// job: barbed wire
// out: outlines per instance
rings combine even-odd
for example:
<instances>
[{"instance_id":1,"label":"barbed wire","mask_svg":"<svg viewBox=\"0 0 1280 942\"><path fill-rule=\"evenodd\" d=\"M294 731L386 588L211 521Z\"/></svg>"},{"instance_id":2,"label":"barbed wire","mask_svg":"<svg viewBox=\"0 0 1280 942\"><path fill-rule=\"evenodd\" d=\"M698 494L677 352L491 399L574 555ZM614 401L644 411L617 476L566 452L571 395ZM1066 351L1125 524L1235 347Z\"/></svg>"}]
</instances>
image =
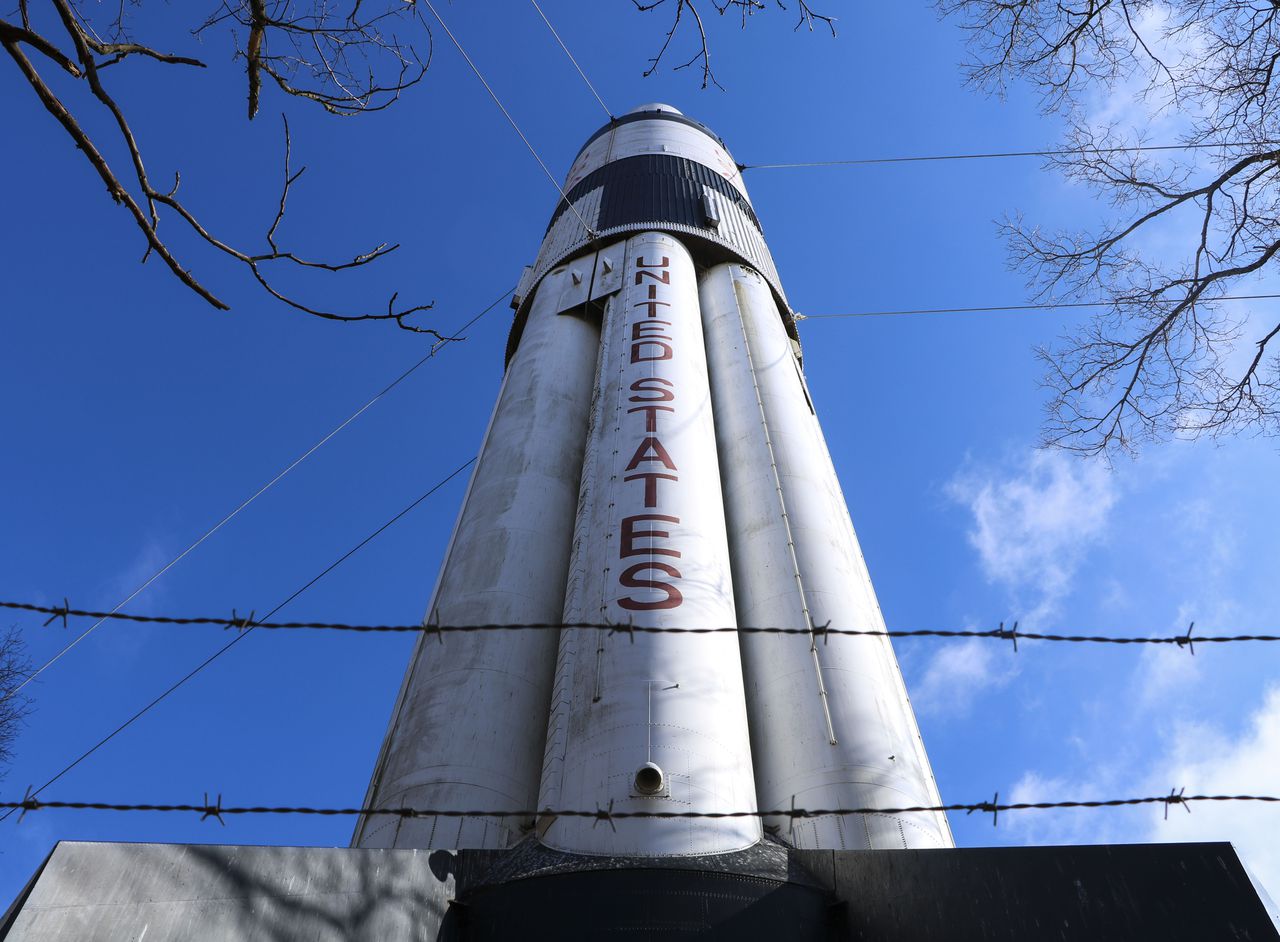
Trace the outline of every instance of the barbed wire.
<instances>
[{"instance_id":1,"label":"barbed wire","mask_svg":"<svg viewBox=\"0 0 1280 942\"><path fill-rule=\"evenodd\" d=\"M412 375L449 345L465 339L461 334L475 324L515 290L512 285L449 336L437 339L425 355L398 376L260 487L180 552L152 574L112 608L111 613L117 612L144 591L281 481L285 477L324 446L401 383ZM107 620L107 613L71 640L24 678L8 695L15 694L65 656Z\"/></svg>"},{"instance_id":2,"label":"barbed wire","mask_svg":"<svg viewBox=\"0 0 1280 942\"><path fill-rule=\"evenodd\" d=\"M158 695L69 763L32 793L28 789L28 800L33 798L87 759L121 733L250 635L255 627L252 623L244 625L242 630ZM424 493L384 523L269 611L264 618L269 618L291 603L387 529L476 462L477 458L470 458L434 484ZM9 807L0 817L0 821L7 819L16 809ZM15 690L0 699L16 696Z\"/></svg>"},{"instance_id":3,"label":"barbed wire","mask_svg":"<svg viewBox=\"0 0 1280 942\"><path fill-rule=\"evenodd\" d=\"M119 612L106 613L72 608L65 598L62 606L54 606L12 601L0 601L0 608L49 615L46 626L59 619L77 618L107 618L132 622L189 626L211 626L240 630L329 630L362 633L419 633L435 635L526 630L608 630L616 634L714 634L718 633L804 635L825 640L831 636L905 638L912 637L958 638L988 638L1012 641L1016 651L1018 640L1125 645L1166 644L1188 648L1193 654L1196 643L1280 642L1279 634L1195 635L1193 622L1184 634L1167 636L1119 636L1049 633L1020 631L1016 621L1007 629L1002 621L996 629L862 629L838 628L822 625L812 628L757 626L650 626L600 622L550 622L461 625L403 624L360 624L297 621L291 622L255 621L253 614L241 616L234 608L230 616L194 616L188 617L134 614Z\"/></svg>"},{"instance_id":4,"label":"barbed wire","mask_svg":"<svg viewBox=\"0 0 1280 942\"><path fill-rule=\"evenodd\" d=\"M406 819L432 817L455 818L475 817L518 818L556 817L596 819L596 823L630 819L693 819L788 818L794 820L832 816L949 812L992 813L995 826L1000 812L1035 810L1092 809L1154 805L1164 805L1166 818L1169 807L1180 806L1189 812L1191 803L1222 802L1280 803L1280 795L1185 795L1185 789L1172 789L1168 795L1107 799L1083 799L1037 802L1000 802L998 791L990 801L894 807L789 808L721 811L616 811L611 805L592 809L432 809L401 807L223 806L221 793L212 803L206 792L202 804L121 803L92 801L41 801L30 793L21 801L0 802L0 808L27 812L46 810L95 810L117 812L197 813L203 819L214 818L225 824L224 815L392 816Z\"/></svg>"}]
</instances>

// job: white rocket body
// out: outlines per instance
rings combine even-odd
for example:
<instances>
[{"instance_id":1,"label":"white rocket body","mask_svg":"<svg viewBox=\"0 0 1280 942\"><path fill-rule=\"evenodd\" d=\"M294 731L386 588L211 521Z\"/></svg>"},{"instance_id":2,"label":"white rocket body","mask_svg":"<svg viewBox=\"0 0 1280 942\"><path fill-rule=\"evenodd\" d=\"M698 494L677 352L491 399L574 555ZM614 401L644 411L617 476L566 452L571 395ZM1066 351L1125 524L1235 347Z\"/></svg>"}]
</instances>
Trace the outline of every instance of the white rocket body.
<instances>
[{"instance_id":1,"label":"white rocket body","mask_svg":"<svg viewBox=\"0 0 1280 942\"><path fill-rule=\"evenodd\" d=\"M550 847L582 854L647 857L717 854L746 848L763 838L757 808L887 808L941 804L890 642L885 638L815 638L814 627L881 629L884 623L801 372L793 319L736 165L714 134L666 106L649 104L611 123L590 139L575 162L537 258L518 287L507 374L427 616L428 624L591 623L615 627L423 636L415 650L370 787L369 805L454 810L539 810L537 817L369 817L356 827L356 846L502 848L531 835ZM945 815L889 812L764 820L778 840L818 849L951 847ZM582 817L561 812L749 812L740 817ZM695 633L687 629L736 626L798 628L795 634Z\"/></svg>"},{"instance_id":2,"label":"white rocket body","mask_svg":"<svg viewBox=\"0 0 1280 942\"><path fill-rule=\"evenodd\" d=\"M564 615L566 621L654 627L730 626L736 623L732 581L694 263L686 249L671 236L647 232L626 240L623 289L605 309L600 359ZM562 638L539 808L712 811L756 809L739 648L734 634L655 633L565 629ZM543 816L538 829L544 844L581 853L668 856L724 852L746 848L762 837L759 819L621 819L606 829L590 818Z\"/></svg>"}]
</instances>

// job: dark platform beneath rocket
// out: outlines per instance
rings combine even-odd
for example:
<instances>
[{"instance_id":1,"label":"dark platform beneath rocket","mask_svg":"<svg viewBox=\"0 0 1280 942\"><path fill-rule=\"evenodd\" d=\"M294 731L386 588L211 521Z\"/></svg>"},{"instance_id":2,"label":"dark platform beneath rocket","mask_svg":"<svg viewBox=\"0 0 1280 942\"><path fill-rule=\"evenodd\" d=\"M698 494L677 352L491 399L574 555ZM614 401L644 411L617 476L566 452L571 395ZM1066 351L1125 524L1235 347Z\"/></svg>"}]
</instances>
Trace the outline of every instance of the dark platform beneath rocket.
<instances>
[{"instance_id":1,"label":"dark platform beneath rocket","mask_svg":"<svg viewBox=\"0 0 1280 942\"><path fill-rule=\"evenodd\" d=\"M531 842L509 851L388 850L62 842L0 922L0 938L8 942L139 940L158 942L229 940L430 942L525 938L658 940L707 939L867 940L871 942L1024 942L1031 939L1059 942L1280 940L1273 923L1230 844L1221 843L897 851L796 851L770 843L736 854L662 861L587 857L558 853Z\"/></svg>"}]
</instances>

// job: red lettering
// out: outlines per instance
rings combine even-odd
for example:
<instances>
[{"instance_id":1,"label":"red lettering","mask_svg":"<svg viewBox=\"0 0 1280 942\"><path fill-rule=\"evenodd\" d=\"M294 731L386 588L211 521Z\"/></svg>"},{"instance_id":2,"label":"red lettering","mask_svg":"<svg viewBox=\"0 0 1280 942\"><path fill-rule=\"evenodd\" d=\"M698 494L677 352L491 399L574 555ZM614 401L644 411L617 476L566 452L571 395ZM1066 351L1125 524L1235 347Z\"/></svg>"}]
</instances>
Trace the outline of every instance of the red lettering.
<instances>
[{"instance_id":1,"label":"red lettering","mask_svg":"<svg viewBox=\"0 0 1280 942\"><path fill-rule=\"evenodd\" d=\"M636 539L668 539L671 533L666 530L635 530L636 522L655 521L677 524L681 523L679 517L661 514L641 514L622 518L619 558L641 555L659 555L681 557L681 552L674 550L648 546L639 548L635 544Z\"/></svg>"},{"instance_id":2,"label":"red lettering","mask_svg":"<svg viewBox=\"0 0 1280 942\"><path fill-rule=\"evenodd\" d=\"M632 337L633 341L647 338L660 337L667 340L674 339L662 332L662 328L656 325L665 325L670 326L671 322L659 320L655 320L651 322L644 321L633 323L632 328Z\"/></svg>"},{"instance_id":3,"label":"red lettering","mask_svg":"<svg viewBox=\"0 0 1280 942\"><path fill-rule=\"evenodd\" d=\"M658 340L643 340L645 341L634 342L631 347L631 357L630 362L633 364L673 359L673 349L669 344ZM659 355L653 356L645 356L642 352L645 347L659 347Z\"/></svg>"},{"instance_id":4,"label":"red lettering","mask_svg":"<svg viewBox=\"0 0 1280 942\"><path fill-rule=\"evenodd\" d=\"M631 408L627 410L628 414L639 412L643 412L647 413L646 420L646 432L653 433L657 431L656 411L675 412L674 408L668 406L650 405L644 405Z\"/></svg>"},{"instance_id":5,"label":"red lettering","mask_svg":"<svg viewBox=\"0 0 1280 942\"><path fill-rule=\"evenodd\" d=\"M626 588L654 589L665 593L666 598L645 603L629 597L620 598L616 603L623 609L634 611L642 611L672 609L681 605L684 597L675 585L655 579L648 578L642 579L637 577L639 573L649 570L657 570L672 579L680 579L682 574L674 567L660 562L647 562L637 564L626 569L619 577L620 585Z\"/></svg>"},{"instance_id":6,"label":"red lettering","mask_svg":"<svg viewBox=\"0 0 1280 942\"><path fill-rule=\"evenodd\" d=\"M634 381L630 386L630 390L637 393L648 392L656 393L656 396L651 397L631 396L629 402L650 402L671 401L675 400L675 394L669 389L654 388L651 384L656 383L668 387L675 386L671 380L660 377L645 377Z\"/></svg>"},{"instance_id":7,"label":"red lettering","mask_svg":"<svg viewBox=\"0 0 1280 942\"><path fill-rule=\"evenodd\" d=\"M649 508L657 507L657 479L664 479L678 482L678 476L659 472L642 472L624 477L625 482L641 479L645 481L645 490L644 507ZM624 541L626 537L624 520ZM679 552L673 555L680 556ZM642 536L648 534L636 534ZM631 519L641 519L639 518L627 518Z\"/></svg>"},{"instance_id":8,"label":"red lettering","mask_svg":"<svg viewBox=\"0 0 1280 942\"><path fill-rule=\"evenodd\" d=\"M641 464L647 462L658 462L664 465L669 471L677 471L678 469L665 448L655 436L648 436L640 444L626 468L625 471L633 471Z\"/></svg>"},{"instance_id":9,"label":"red lettering","mask_svg":"<svg viewBox=\"0 0 1280 942\"><path fill-rule=\"evenodd\" d=\"M670 262L669 257L663 256L660 264L649 264L645 262L643 256L637 258L637 268L668 268Z\"/></svg>"},{"instance_id":10,"label":"red lettering","mask_svg":"<svg viewBox=\"0 0 1280 942\"><path fill-rule=\"evenodd\" d=\"M658 315L657 306L670 306L669 302L650 300L633 304L633 307L647 307L648 311L646 317L655 319Z\"/></svg>"},{"instance_id":11,"label":"red lettering","mask_svg":"<svg viewBox=\"0 0 1280 942\"><path fill-rule=\"evenodd\" d=\"M665 284L670 284L670 272L666 271L658 272L646 270L638 270L635 274L635 284L638 285L642 284L642 280L646 275L658 282Z\"/></svg>"}]
</instances>

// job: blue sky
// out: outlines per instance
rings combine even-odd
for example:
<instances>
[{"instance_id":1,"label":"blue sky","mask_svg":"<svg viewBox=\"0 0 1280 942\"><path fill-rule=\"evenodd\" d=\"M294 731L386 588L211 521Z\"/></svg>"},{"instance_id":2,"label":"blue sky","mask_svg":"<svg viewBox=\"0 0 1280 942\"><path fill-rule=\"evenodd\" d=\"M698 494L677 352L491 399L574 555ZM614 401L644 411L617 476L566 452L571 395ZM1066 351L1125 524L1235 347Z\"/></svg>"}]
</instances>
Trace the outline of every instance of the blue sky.
<instances>
[{"instance_id":1,"label":"blue sky","mask_svg":"<svg viewBox=\"0 0 1280 942\"><path fill-rule=\"evenodd\" d=\"M233 306L216 313L153 261L141 267L142 239L26 89L4 96L8 196L2 255L0 597L108 608L423 354L426 340L383 324L343 325L314 320L271 301L237 268L200 250L171 219L164 226L187 263ZM1032 352L1082 314L1039 313L822 320L803 322L807 375L890 626L984 628L1019 617L1024 627L1124 634L1274 630L1279 507L1275 442L1169 443L1108 467L1034 449L1044 398ZM113 77L158 178L180 168L188 201L220 234L249 243L269 226L280 180L280 109L290 114L296 164L308 164L280 233L301 251L349 256L387 239L403 245L374 269L288 281L297 292L335 306L383 305L389 292L437 302L422 322L449 330L489 304L533 257L557 194L442 34L426 81L390 111L341 121L268 93L259 119L245 123L242 74L223 36L194 48L177 5L146 10L138 31L207 58L207 72L118 66ZM1196 654L1024 643L915 641L897 646L945 800L1104 798L1169 791L1280 791L1280 652L1258 646L1197 647ZM962 87L960 32L913 4L860 5L841 20L839 38L793 31L791 14L770 10L740 32L728 17L709 22L720 90L701 91L693 71L640 75L663 38L665 14L548 0L544 7L614 111L665 100L715 128L742 163L1032 148L1052 144L1061 129L1018 87L1002 102ZM350 805L361 799L410 648L410 638L258 632L48 791L46 798L189 802L220 791L227 803ZM1027 160L748 172L745 178L793 305L804 314L1021 302L1023 278L1008 271L994 221L1012 211L1054 227L1094 223L1109 208ZM475 452L498 386L509 318L500 306L134 601L132 611L182 615L270 609ZM0 791L9 800L47 778L227 640L222 630L104 625L35 683L34 711ZM511 0L494 8L459 3L442 11L557 176L604 116L530 6ZM406 623L420 618L465 485L459 477L280 613L288 618ZM1224 806L1171 811L1038 812L951 820L961 845L1148 840L1232 840L1263 882L1280 889L1279 810ZM201 824L195 817L47 811L0 824L0 900L9 901L57 839L345 844L353 821L268 816ZM39 663L71 635L14 613ZM1108 117L1142 110L1123 90L1090 105ZM85 123L105 142L106 125L95 115ZM692 53L682 34L670 60Z\"/></svg>"}]
</instances>

